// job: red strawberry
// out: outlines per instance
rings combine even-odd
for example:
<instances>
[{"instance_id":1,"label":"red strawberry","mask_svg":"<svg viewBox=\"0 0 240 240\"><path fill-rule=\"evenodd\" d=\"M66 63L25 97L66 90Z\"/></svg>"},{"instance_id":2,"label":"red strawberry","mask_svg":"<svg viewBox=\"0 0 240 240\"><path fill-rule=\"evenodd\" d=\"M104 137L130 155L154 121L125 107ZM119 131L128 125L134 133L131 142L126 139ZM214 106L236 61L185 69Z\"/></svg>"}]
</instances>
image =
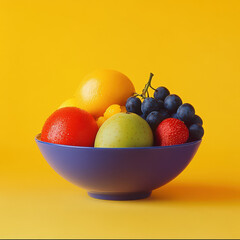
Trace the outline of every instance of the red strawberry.
<instances>
[{"instance_id":1,"label":"red strawberry","mask_svg":"<svg viewBox=\"0 0 240 240\"><path fill-rule=\"evenodd\" d=\"M188 129L184 123L181 120L173 118L170 118L163 120L158 126L155 132L155 139L156 143L154 143L158 146L163 146L176 145L185 143L188 139L189 137L189 133Z\"/></svg>"}]
</instances>

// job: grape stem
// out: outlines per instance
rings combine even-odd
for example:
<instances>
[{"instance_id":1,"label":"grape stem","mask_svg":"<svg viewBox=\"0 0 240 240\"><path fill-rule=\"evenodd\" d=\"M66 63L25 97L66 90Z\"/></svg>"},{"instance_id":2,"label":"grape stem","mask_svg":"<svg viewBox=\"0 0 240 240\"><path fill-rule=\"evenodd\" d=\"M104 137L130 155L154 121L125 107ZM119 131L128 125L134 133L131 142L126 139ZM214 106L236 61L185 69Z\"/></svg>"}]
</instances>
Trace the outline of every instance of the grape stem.
<instances>
[{"instance_id":1,"label":"grape stem","mask_svg":"<svg viewBox=\"0 0 240 240\"><path fill-rule=\"evenodd\" d=\"M150 85L150 88L154 90L155 91L157 90Z\"/></svg>"},{"instance_id":2,"label":"grape stem","mask_svg":"<svg viewBox=\"0 0 240 240\"><path fill-rule=\"evenodd\" d=\"M146 97L150 97L149 96L148 88L151 87L152 89L151 85L152 77L155 75L152 73L150 73L150 75L149 79L147 83L142 91L142 94L140 95L144 100Z\"/></svg>"},{"instance_id":3,"label":"grape stem","mask_svg":"<svg viewBox=\"0 0 240 240\"><path fill-rule=\"evenodd\" d=\"M141 94L135 93L134 92L134 97L137 97L138 96L144 99L148 97L149 97L149 93L148 91L149 87L154 90L157 90L151 86L151 82L154 75L153 73L150 73L150 75L149 79L147 83L142 91L142 92Z\"/></svg>"}]
</instances>

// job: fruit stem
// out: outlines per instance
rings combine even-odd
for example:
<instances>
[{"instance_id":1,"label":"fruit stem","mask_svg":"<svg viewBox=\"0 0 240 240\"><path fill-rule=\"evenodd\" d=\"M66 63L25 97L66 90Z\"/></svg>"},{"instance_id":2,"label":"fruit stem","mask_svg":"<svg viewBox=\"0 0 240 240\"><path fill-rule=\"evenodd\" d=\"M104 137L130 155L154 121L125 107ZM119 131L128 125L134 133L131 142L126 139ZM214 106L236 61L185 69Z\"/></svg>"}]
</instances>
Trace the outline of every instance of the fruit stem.
<instances>
[{"instance_id":1,"label":"fruit stem","mask_svg":"<svg viewBox=\"0 0 240 240\"><path fill-rule=\"evenodd\" d=\"M140 96L145 99L146 97L146 93L148 98L149 97L148 88L151 87L152 89L151 85L152 77L155 75L152 73L150 73L150 75L149 79L147 83L142 91L142 94Z\"/></svg>"},{"instance_id":2,"label":"fruit stem","mask_svg":"<svg viewBox=\"0 0 240 240\"><path fill-rule=\"evenodd\" d=\"M150 88L154 90L155 91L157 90L150 85Z\"/></svg>"}]
</instances>

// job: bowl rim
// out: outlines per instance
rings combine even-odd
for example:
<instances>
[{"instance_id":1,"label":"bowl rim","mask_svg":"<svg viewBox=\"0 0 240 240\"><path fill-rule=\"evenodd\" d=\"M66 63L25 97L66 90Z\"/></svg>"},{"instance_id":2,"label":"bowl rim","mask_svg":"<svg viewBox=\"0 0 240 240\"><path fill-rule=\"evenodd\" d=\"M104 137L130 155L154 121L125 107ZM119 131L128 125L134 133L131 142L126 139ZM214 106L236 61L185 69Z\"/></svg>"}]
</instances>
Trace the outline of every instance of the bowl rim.
<instances>
[{"instance_id":1,"label":"bowl rim","mask_svg":"<svg viewBox=\"0 0 240 240\"><path fill-rule=\"evenodd\" d=\"M67 147L65 148L81 149L98 150L118 150L122 150L124 149L131 150L138 149L136 150L145 149L160 149L175 148L187 146L195 145L199 143L200 144L202 140L202 139L195 141L182 144L167 146L160 146L142 147L137 147L119 148L107 148L91 147L79 146L67 145L52 143L41 141L39 138L41 134L42 133L40 133L35 136L35 141L40 143L52 146Z\"/></svg>"}]
</instances>

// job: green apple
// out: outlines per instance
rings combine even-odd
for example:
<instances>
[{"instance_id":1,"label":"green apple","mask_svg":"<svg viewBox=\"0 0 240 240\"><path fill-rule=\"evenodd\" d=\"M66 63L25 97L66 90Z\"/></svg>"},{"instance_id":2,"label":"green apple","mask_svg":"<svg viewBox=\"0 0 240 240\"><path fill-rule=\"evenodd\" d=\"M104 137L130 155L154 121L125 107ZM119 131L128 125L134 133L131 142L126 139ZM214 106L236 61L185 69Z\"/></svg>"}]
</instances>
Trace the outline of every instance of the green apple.
<instances>
[{"instance_id":1,"label":"green apple","mask_svg":"<svg viewBox=\"0 0 240 240\"><path fill-rule=\"evenodd\" d=\"M132 113L119 113L114 115L104 122L100 128L97 134L95 141L95 147L104 148L119 148L140 147L147 147L153 145L153 135L152 131L150 127L146 121L136 114Z\"/></svg>"}]
</instances>

